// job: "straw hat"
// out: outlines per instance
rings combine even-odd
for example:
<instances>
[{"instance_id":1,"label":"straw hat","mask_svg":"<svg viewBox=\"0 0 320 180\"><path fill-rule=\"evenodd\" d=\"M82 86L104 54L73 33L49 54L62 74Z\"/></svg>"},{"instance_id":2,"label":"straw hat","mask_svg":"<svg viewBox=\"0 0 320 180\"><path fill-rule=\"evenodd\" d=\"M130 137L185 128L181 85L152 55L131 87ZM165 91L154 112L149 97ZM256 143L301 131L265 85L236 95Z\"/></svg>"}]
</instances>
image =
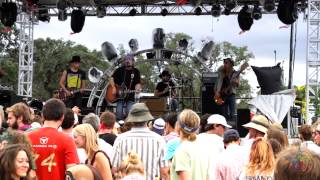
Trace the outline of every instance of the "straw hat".
<instances>
[{"instance_id":1,"label":"straw hat","mask_svg":"<svg viewBox=\"0 0 320 180\"><path fill-rule=\"evenodd\" d=\"M251 128L259 131L266 134L270 125L270 123L266 117L262 115L254 115L251 121L251 122L248 123L243 125L243 127L247 128Z\"/></svg>"}]
</instances>

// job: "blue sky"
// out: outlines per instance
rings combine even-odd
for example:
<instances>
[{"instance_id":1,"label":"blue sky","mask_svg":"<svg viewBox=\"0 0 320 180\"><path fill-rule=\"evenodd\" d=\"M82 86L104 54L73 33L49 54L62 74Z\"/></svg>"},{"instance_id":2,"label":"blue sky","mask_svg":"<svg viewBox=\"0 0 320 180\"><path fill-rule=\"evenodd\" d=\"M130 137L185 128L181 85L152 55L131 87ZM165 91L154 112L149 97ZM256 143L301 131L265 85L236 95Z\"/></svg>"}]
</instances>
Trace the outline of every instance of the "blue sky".
<instances>
[{"instance_id":1,"label":"blue sky","mask_svg":"<svg viewBox=\"0 0 320 180\"><path fill-rule=\"evenodd\" d=\"M70 17L64 22L58 21L56 17L51 17L50 23L45 23L41 22L35 26L34 38L44 37L48 37L58 39L70 40L86 46L91 49L96 49L100 50L101 45L105 40L113 43L116 47L120 44L124 44L125 48L129 49L128 42L131 38L136 38L139 43L140 50L152 47L152 31L156 28L162 28L167 32L182 32L188 34L193 38L196 49L201 50L201 39L208 38L217 42L226 41L238 46L248 46L249 51L255 55L255 58L250 60L250 64L256 66L271 66L275 65L274 50L277 50L277 62L284 62L284 74L286 81L288 77L289 44L290 36L290 28L279 28L285 24L282 24L276 15L263 15L262 19L255 21L250 31L244 33L239 35L240 30L237 20L237 16L220 16L218 19L211 16L177 16L155 17L106 17L102 18L92 17L87 17L82 33L70 35L71 30L70 25ZM297 35L296 60L293 81L295 85L301 85L305 84L305 74L307 23L303 19L302 14L297 22ZM253 87L257 85L256 77L252 70L247 70L246 78L249 80Z\"/></svg>"}]
</instances>

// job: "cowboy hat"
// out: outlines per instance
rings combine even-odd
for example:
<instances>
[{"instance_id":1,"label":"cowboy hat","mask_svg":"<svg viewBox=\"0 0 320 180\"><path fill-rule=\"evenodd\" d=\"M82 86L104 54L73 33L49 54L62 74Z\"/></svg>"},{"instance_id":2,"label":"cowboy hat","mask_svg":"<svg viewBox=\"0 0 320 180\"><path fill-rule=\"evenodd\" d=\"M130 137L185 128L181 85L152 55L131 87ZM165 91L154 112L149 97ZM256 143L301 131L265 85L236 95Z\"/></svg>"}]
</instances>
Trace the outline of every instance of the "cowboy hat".
<instances>
[{"instance_id":1,"label":"cowboy hat","mask_svg":"<svg viewBox=\"0 0 320 180\"><path fill-rule=\"evenodd\" d=\"M72 63L80 63L81 61L81 60L80 56L76 55L74 56L71 57L73 58L69 61L70 65Z\"/></svg>"}]
</instances>

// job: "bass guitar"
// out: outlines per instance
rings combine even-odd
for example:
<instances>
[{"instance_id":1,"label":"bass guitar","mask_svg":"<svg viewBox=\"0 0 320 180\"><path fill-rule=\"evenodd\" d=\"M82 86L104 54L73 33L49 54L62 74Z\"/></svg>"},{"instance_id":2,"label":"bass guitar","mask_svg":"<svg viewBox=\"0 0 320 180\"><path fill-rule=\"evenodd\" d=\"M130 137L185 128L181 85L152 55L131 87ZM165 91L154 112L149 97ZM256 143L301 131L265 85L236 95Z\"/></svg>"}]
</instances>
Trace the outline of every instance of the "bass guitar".
<instances>
[{"instance_id":1,"label":"bass guitar","mask_svg":"<svg viewBox=\"0 0 320 180\"><path fill-rule=\"evenodd\" d=\"M231 90L233 86L233 83L232 83L235 79L239 77L239 75L250 65L246 62L240 66L240 67L239 71L235 72L232 76L227 84L223 84L219 94L219 96L215 96L214 99L216 104L221 105L225 104L224 103L225 97L226 96L231 94Z\"/></svg>"}]
</instances>

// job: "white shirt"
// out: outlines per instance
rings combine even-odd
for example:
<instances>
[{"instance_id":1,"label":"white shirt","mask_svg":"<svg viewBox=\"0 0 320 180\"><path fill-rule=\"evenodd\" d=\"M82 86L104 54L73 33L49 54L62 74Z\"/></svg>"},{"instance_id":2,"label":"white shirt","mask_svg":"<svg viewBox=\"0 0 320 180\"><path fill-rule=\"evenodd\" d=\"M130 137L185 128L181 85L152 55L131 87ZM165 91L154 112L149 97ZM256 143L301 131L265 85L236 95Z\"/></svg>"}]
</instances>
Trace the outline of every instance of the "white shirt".
<instances>
[{"instance_id":1,"label":"white shirt","mask_svg":"<svg viewBox=\"0 0 320 180\"><path fill-rule=\"evenodd\" d=\"M301 143L301 147L304 147L311 151L312 151L318 155L320 156L320 146L316 145L313 141L305 141Z\"/></svg>"},{"instance_id":2,"label":"white shirt","mask_svg":"<svg viewBox=\"0 0 320 180\"><path fill-rule=\"evenodd\" d=\"M210 164L209 165L209 173L210 171L209 178L210 180L214 180L215 174L216 163L218 158L223 151L224 151L224 147L223 138L215 134L204 133L200 133L202 134L197 135L197 140L196 138L197 143L201 143L200 144L199 146L205 148L205 153L206 155L207 153Z\"/></svg>"}]
</instances>

